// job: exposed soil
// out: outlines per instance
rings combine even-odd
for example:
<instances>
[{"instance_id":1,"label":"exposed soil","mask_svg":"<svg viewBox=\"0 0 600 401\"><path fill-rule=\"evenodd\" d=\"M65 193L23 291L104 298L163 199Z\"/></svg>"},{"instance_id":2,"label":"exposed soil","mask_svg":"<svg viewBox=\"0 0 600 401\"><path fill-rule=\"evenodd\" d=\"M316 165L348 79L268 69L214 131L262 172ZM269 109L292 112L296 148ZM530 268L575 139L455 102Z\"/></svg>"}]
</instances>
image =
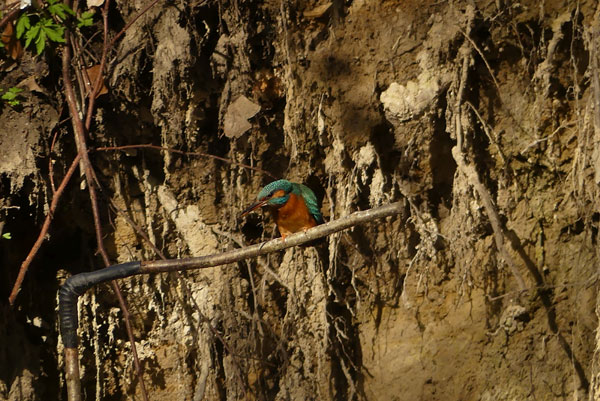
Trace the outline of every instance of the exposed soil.
<instances>
[{"instance_id":1,"label":"exposed soil","mask_svg":"<svg viewBox=\"0 0 600 401\"><path fill-rule=\"evenodd\" d=\"M209 157L146 148L101 150L95 149L148 143L182 151L207 153L263 169L275 176L307 184L319 196L326 221L393 201L404 202L404 214L330 236L319 244L236 264L195 272L136 277L119 282L127 300L145 383L151 400L568 400L600 399L597 328L600 196L600 8L595 1L502 2L372 1L326 2L159 2L130 27L110 55L106 83L87 139L99 183L104 241L113 263L159 259L145 236L170 258L213 254L279 236L267 213L238 217L271 178L257 171ZM29 50L15 63L0 48L0 88L23 87L18 107L0 102L0 231L12 237L0 240L0 400L66 399L56 293L67 276L104 267L98 254L87 185L77 172L62 198L47 239L29 271L14 307L6 302L21 263L37 237L54 192L77 152L60 81L59 48L37 57ZM109 285L101 285L82 296L79 306L81 370L85 399L111 400L142 399L121 309ZM111 4L109 30L116 35L148 2L120 0ZM91 41L90 53L100 45L101 35Z\"/></svg>"}]
</instances>

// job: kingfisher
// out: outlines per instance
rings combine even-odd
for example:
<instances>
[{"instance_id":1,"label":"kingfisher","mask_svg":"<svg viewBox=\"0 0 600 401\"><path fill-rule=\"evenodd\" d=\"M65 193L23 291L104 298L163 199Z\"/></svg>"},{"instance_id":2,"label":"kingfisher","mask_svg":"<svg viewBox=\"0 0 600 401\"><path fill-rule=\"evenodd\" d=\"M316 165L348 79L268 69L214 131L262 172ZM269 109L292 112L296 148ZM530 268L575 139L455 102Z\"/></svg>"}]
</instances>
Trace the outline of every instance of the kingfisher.
<instances>
[{"instance_id":1,"label":"kingfisher","mask_svg":"<svg viewBox=\"0 0 600 401\"><path fill-rule=\"evenodd\" d=\"M276 224L283 240L289 235L297 232L301 230L306 230L324 222L322 215L320 211L317 199L313 191L305 185L294 183L284 179L281 179L270 183L261 189L257 197L257 201L242 212L241 217L260 207L264 207L268 206L274 218Z\"/></svg>"}]
</instances>

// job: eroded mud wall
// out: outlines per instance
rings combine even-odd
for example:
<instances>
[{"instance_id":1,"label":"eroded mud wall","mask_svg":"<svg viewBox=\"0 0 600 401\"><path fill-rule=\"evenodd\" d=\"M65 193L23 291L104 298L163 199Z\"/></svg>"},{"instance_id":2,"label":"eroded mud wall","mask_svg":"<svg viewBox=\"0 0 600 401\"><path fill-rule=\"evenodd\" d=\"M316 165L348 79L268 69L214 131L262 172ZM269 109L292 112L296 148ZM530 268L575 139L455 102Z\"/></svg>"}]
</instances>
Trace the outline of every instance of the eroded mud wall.
<instances>
[{"instance_id":1,"label":"eroded mud wall","mask_svg":"<svg viewBox=\"0 0 600 401\"><path fill-rule=\"evenodd\" d=\"M122 281L150 399L434 400L575 399L596 398L598 215L600 87L598 83L599 13L595 2L506 2L368 2L322 4L283 2L171 2L154 6L123 36L109 65L108 93L102 97L89 138L89 148L143 144L224 157L312 187L322 201L326 221L398 199L406 204L403 215L334 235L319 245L200 272L139 277ZM114 262L159 258L144 236L169 258L204 255L247 245L278 235L267 215L238 216L270 178L260 172L205 156L142 148L93 152L91 157L102 186L102 214L106 243ZM15 308L2 307L0 339L0 398L13 400L64 398L61 349L56 328L56 290L66 275L100 267L86 189L76 180L71 185L41 254L29 274ZM21 64L0 76L5 87L35 75L42 91L26 91L21 109L4 106L0 115L2 218L13 239L0 241L5 300L20 264L36 236L51 193L49 174L63 175L76 150L69 127L65 124L55 65L28 55ZM109 286L101 286L83 296L80 303L82 380L88 399L125 399L141 397L120 308ZM118 32L146 3L117 1L111 8L111 29ZM249 115L249 130L231 130L231 117L243 124ZM241 95L247 99L246 107L234 108Z\"/></svg>"}]
</instances>

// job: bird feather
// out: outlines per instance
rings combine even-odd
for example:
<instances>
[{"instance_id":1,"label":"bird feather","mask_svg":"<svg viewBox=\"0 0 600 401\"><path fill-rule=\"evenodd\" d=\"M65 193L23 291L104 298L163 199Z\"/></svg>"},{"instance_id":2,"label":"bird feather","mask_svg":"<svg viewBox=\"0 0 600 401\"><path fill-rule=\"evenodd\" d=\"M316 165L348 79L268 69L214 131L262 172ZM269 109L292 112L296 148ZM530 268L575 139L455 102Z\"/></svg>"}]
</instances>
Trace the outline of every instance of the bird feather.
<instances>
[{"instance_id":1,"label":"bird feather","mask_svg":"<svg viewBox=\"0 0 600 401\"><path fill-rule=\"evenodd\" d=\"M316 196L312 190L303 184L299 184L293 183L293 188L292 192L298 195L302 196L307 207L312 216L313 216L318 224L322 224L324 221L321 213L319 207L318 202Z\"/></svg>"}]
</instances>

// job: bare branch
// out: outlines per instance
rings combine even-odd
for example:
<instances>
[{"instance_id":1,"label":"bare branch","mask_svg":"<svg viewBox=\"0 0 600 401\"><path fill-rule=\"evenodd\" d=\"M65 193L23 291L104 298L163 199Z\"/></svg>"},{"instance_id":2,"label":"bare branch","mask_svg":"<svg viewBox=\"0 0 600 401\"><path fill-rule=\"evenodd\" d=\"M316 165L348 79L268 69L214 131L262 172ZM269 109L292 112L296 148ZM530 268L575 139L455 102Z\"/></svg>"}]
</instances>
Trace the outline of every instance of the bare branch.
<instances>
[{"instance_id":1,"label":"bare branch","mask_svg":"<svg viewBox=\"0 0 600 401\"><path fill-rule=\"evenodd\" d=\"M3 10L1 11L6 12L6 14L0 21L0 30L10 21L20 12L19 3L18 1L9 5Z\"/></svg>"},{"instance_id":2,"label":"bare branch","mask_svg":"<svg viewBox=\"0 0 600 401\"><path fill-rule=\"evenodd\" d=\"M278 238L262 243L218 254L180 260L150 261L141 262L141 271L137 274L185 270L203 268L233 263L246 259L278 251L307 243L319 238L324 237L353 226L401 213L402 209L402 202L397 202L383 206L354 213L346 217L317 226L306 231L297 233L287 236L285 240Z\"/></svg>"},{"instance_id":3,"label":"bare branch","mask_svg":"<svg viewBox=\"0 0 600 401\"><path fill-rule=\"evenodd\" d=\"M138 145L129 145L110 147L99 147L94 150L99 151L105 151L122 150L142 148L146 148L167 151L173 153L189 156L197 156L211 158L222 161L229 164L252 170L275 179L280 178L262 169L245 164L233 161L233 160L203 152L188 152L170 148L149 144L140 144Z\"/></svg>"},{"instance_id":4,"label":"bare branch","mask_svg":"<svg viewBox=\"0 0 600 401\"><path fill-rule=\"evenodd\" d=\"M97 197L96 188L94 181L95 174L89 158L85 136L86 129L80 115L78 106L75 98L75 94L69 71L71 58L71 54L69 44L71 40L70 30L66 29L65 38L68 44L63 47L62 62L62 67L63 83L65 90L65 95L70 113L72 118L72 122L78 153L81 158L81 168L85 174L86 179L88 183L88 192L92 209L98 250L106 266L110 266L110 261L103 243L103 234ZM118 299L123 314L123 318L130 343L136 371L139 381L143 399L148 401L147 393L142 377L142 371L137 352L127 306L117 283L114 280L111 284ZM73 395L69 394L69 401L81 399L80 383L77 390ZM88 113L94 112L89 108ZM70 367L67 369L75 369Z\"/></svg>"},{"instance_id":5,"label":"bare branch","mask_svg":"<svg viewBox=\"0 0 600 401\"><path fill-rule=\"evenodd\" d=\"M80 155L77 155L73 161L61 183L57 190L54 192L51 204L39 235L28 255L22 263L16 280L10 295L9 298L9 303L13 305L18 294L27 271L30 265L40 248L44 240L49 229L52 218L57 207L62 194L76 169L80 159Z\"/></svg>"}]
</instances>

